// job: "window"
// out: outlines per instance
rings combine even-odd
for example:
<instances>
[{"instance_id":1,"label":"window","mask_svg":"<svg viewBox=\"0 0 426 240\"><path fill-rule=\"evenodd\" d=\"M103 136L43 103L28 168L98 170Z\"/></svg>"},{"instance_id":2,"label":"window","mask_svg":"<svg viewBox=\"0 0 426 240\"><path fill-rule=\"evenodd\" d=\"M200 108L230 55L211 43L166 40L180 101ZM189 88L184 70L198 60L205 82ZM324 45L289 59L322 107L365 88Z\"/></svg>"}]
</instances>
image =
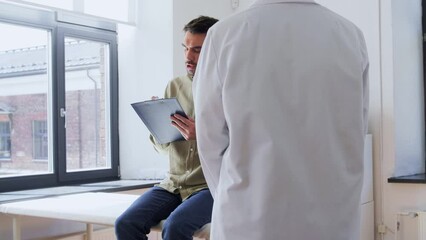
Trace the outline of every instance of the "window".
<instances>
[{"instance_id":1,"label":"window","mask_svg":"<svg viewBox=\"0 0 426 240\"><path fill-rule=\"evenodd\" d=\"M129 15L128 17L129 10L133 10L129 7L129 1L117 0L109 0L107 5L105 0L85 0L84 3L84 11L85 13L103 17L108 18L119 20L124 22L129 21ZM101 8L99 6L105 6Z\"/></svg>"},{"instance_id":2,"label":"window","mask_svg":"<svg viewBox=\"0 0 426 240\"><path fill-rule=\"evenodd\" d=\"M62 185L72 183L80 183L118 179L118 112L117 35L114 24L93 19L77 19L73 20L73 16L57 15L53 12L0 3L0 30L3 34L0 43L0 192Z\"/></svg>"},{"instance_id":3,"label":"window","mask_svg":"<svg viewBox=\"0 0 426 240\"><path fill-rule=\"evenodd\" d=\"M47 121L34 120L33 123L33 159L36 160L47 160L48 158L48 136L47 125Z\"/></svg>"},{"instance_id":4,"label":"window","mask_svg":"<svg viewBox=\"0 0 426 240\"><path fill-rule=\"evenodd\" d=\"M108 91L109 53L109 45L103 42L91 41L78 38L65 37L64 41L65 45L65 57L66 61L65 70L65 84L67 117L66 128L66 145L71 147L67 148L67 172L110 167L107 157L108 149L105 142L108 132L105 116L110 114L107 99L109 98Z\"/></svg>"},{"instance_id":5,"label":"window","mask_svg":"<svg viewBox=\"0 0 426 240\"><path fill-rule=\"evenodd\" d=\"M63 0L59 1L55 0L25 0L23 1L27 2L40 5L53 7L55 8L59 8L68 10L72 10L73 8L73 1L75 0Z\"/></svg>"},{"instance_id":6,"label":"window","mask_svg":"<svg viewBox=\"0 0 426 240\"><path fill-rule=\"evenodd\" d=\"M4 160L5 159L9 160L11 157L11 151L10 132L10 122L8 121L2 121L0 120L0 160ZM0 116L0 119L2 118L1 114Z\"/></svg>"},{"instance_id":7,"label":"window","mask_svg":"<svg viewBox=\"0 0 426 240\"><path fill-rule=\"evenodd\" d=\"M426 86L425 75L426 52L425 37L426 24L425 11L425 6L421 0L412 1L408 4L398 1L392 3L392 17L393 45L392 54L394 55L392 72L394 77L393 87L396 91L393 92L393 117L392 121L395 127L395 140L393 148L395 149L394 177L389 178L387 182L400 183L426 183L425 164L425 158L424 154L425 144L425 106L426 100L424 95Z\"/></svg>"},{"instance_id":8,"label":"window","mask_svg":"<svg viewBox=\"0 0 426 240\"><path fill-rule=\"evenodd\" d=\"M46 121L51 113L49 98L50 59L48 55L50 46L51 31L44 29L23 25L7 23L4 21L0 23L0 29L6 33L0 41L1 45L0 54L0 101L13 122L9 128L9 148L11 148L10 159L10 163L4 164L0 167L0 172L7 172L7 175L0 174L0 176L15 176L51 173L52 166L53 162L51 160L41 165L33 162L33 155L31 151L32 141L32 123L33 119L42 119ZM11 136L10 132L14 132Z\"/></svg>"}]
</instances>

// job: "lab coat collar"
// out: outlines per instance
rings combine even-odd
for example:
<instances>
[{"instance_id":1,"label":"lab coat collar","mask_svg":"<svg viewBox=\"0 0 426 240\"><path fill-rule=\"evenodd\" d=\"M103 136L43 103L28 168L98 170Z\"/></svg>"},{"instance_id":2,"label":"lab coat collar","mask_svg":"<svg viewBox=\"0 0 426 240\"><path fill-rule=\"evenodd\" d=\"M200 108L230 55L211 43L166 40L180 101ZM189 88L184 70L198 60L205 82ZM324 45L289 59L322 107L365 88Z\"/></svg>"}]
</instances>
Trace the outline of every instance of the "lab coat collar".
<instances>
[{"instance_id":1,"label":"lab coat collar","mask_svg":"<svg viewBox=\"0 0 426 240\"><path fill-rule=\"evenodd\" d=\"M315 3L313 4L317 3L313 0L255 0L253 4L254 5L270 4L273 3Z\"/></svg>"}]
</instances>

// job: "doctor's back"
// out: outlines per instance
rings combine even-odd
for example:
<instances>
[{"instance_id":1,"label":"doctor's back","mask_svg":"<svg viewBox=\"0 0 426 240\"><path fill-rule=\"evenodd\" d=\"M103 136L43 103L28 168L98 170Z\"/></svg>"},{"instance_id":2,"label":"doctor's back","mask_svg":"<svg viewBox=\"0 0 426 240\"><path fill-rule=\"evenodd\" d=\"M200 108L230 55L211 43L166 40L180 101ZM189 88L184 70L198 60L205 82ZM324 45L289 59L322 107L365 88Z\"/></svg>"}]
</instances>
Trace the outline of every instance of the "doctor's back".
<instances>
[{"instance_id":1,"label":"doctor's back","mask_svg":"<svg viewBox=\"0 0 426 240\"><path fill-rule=\"evenodd\" d=\"M259 0L248 9L221 21L211 28L204 43L195 79L197 138L203 169L214 199L211 240L243 239L260 240L358 240L360 224L360 199L363 176L363 157L364 137L367 130L368 95L368 56L362 32L352 23L324 7L309 0L288 1L282 0Z\"/></svg>"}]
</instances>

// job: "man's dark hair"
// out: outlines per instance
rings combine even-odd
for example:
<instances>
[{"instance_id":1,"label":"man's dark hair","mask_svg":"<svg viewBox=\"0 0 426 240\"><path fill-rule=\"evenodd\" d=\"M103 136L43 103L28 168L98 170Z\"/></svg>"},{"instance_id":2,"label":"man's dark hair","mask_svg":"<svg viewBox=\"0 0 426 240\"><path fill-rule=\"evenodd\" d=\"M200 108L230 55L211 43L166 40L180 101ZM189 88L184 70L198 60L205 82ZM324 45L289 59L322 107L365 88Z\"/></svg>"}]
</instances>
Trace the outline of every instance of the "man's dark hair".
<instances>
[{"instance_id":1,"label":"man's dark hair","mask_svg":"<svg viewBox=\"0 0 426 240\"><path fill-rule=\"evenodd\" d=\"M193 34L203 34L207 33L208 29L215 24L218 20L214 18L205 16L199 16L199 17L192 20L184 26L183 31L185 32L189 32Z\"/></svg>"}]
</instances>

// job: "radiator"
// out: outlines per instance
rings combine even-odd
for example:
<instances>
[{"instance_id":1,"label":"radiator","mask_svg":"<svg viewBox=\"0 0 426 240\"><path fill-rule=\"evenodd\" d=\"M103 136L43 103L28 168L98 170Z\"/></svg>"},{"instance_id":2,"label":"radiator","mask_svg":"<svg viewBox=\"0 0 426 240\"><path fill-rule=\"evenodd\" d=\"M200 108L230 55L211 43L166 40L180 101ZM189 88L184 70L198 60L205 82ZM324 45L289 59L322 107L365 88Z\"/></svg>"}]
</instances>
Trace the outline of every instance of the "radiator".
<instances>
[{"instance_id":1,"label":"radiator","mask_svg":"<svg viewBox=\"0 0 426 240\"><path fill-rule=\"evenodd\" d=\"M397 231L395 240L426 240L426 211L412 211L410 212L402 212L397 214L396 227Z\"/></svg>"}]
</instances>

